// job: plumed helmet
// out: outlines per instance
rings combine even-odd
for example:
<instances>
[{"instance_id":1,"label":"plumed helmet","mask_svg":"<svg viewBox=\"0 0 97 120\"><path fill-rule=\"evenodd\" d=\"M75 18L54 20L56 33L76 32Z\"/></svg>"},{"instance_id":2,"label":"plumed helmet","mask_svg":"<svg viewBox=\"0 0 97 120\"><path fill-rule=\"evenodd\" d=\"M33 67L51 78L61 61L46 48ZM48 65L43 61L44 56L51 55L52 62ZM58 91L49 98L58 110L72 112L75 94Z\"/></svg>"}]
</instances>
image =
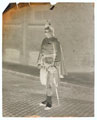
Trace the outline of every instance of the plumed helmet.
<instances>
[{"instance_id":1,"label":"plumed helmet","mask_svg":"<svg viewBox=\"0 0 97 120\"><path fill-rule=\"evenodd\" d=\"M51 34L52 32L53 37L54 35L54 28L52 27L50 22L48 20L45 25L44 30L48 30Z\"/></svg>"}]
</instances>

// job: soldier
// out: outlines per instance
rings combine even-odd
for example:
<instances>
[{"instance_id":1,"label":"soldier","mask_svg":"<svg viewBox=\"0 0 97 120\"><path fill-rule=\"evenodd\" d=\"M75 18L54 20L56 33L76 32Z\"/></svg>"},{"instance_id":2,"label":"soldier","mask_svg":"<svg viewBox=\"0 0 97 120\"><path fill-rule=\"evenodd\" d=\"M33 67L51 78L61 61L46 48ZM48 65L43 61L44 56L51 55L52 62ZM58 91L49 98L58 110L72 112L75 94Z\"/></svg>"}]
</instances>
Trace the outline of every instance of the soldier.
<instances>
[{"instance_id":1,"label":"soldier","mask_svg":"<svg viewBox=\"0 0 97 120\"><path fill-rule=\"evenodd\" d=\"M62 56L62 52L60 44L58 40L54 36L54 29L52 28L50 23L47 23L45 26L45 27L44 31L46 36L43 41L41 47L38 59L38 66L40 69L40 79L42 84L46 86L46 98L42 103L41 101L40 106L45 106L45 110L47 110L51 109L52 105L52 101L53 89L56 89L57 90L60 80L60 75L62 78L61 72L59 72L63 69L61 68Z\"/></svg>"}]
</instances>

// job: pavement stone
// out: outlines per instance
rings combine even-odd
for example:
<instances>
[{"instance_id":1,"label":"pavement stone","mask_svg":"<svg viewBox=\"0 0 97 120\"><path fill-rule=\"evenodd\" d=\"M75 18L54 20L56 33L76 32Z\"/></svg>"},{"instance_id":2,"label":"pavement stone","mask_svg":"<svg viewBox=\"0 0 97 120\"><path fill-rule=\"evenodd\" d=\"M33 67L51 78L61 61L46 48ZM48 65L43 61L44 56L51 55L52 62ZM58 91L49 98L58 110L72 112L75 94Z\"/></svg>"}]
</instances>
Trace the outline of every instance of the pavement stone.
<instances>
[{"instance_id":1,"label":"pavement stone","mask_svg":"<svg viewBox=\"0 0 97 120\"><path fill-rule=\"evenodd\" d=\"M34 116L43 117L93 117L94 115L94 109L93 92L93 88L89 86L89 87L77 85L75 85L67 83L66 84L62 83L60 89L59 88L60 100L60 105L58 106L57 102L56 95L54 95L53 100L53 107L51 110L47 111L44 110L44 107L40 107L39 104L39 103L45 99L45 89L40 83L38 80L33 79L30 77L21 76L17 74L8 72L9 71L3 71L3 102L2 106L3 110L3 117L36 117ZM90 101L89 99L90 96ZM84 95L83 93L84 91ZM72 94L73 93L75 94ZM85 99L86 98L88 99Z\"/></svg>"}]
</instances>

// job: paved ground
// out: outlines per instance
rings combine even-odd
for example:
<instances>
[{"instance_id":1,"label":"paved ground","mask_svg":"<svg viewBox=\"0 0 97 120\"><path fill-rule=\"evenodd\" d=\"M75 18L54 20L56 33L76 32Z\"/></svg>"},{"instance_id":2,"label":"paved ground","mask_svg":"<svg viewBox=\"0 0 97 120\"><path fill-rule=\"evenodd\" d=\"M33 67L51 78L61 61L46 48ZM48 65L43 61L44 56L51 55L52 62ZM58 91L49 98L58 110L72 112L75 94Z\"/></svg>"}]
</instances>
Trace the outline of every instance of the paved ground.
<instances>
[{"instance_id":1,"label":"paved ground","mask_svg":"<svg viewBox=\"0 0 97 120\"><path fill-rule=\"evenodd\" d=\"M65 76L65 78L60 80L63 82L66 82L75 84L89 87L94 87L94 73L68 73L68 76ZM5 62L3 64L3 68L7 69L8 70L12 70L13 71L22 73L27 74L32 76L32 75L36 77L38 76L39 78L39 69L35 68L37 67L32 66L22 65L16 64Z\"/></svg>"},{"instance_id":2,"label":"paved ground","mask_svg":"<svg viewBox=\"0 0 97 120\"><path fill-rule=\"evenodd\" d=\"M6 117L31 117L35 116L46 117L90 117L94 116L94 96L93 81L83 80L88 84L84 85L80 82L77 81L77 83L68 82L67 80L61 83L59 90L60 101L60 105L58 107L57 102L56 95L54 95L53 100L53 108L49 111L45 111L43 107L39 107L38 103L39 104L42 100L44 100L45 89L44 88L40 83L38 77L37 78L35 77L26 76L26 74L17 74L14 70L14 72L7 70L4 69L3 72L3 116ZM81 74L80 77L78 78L81 78ZM84 75L85 76L84 74L82 77L82 79ZM89 84L91 83L92 85Z\"/></svg>"}]
</instances>

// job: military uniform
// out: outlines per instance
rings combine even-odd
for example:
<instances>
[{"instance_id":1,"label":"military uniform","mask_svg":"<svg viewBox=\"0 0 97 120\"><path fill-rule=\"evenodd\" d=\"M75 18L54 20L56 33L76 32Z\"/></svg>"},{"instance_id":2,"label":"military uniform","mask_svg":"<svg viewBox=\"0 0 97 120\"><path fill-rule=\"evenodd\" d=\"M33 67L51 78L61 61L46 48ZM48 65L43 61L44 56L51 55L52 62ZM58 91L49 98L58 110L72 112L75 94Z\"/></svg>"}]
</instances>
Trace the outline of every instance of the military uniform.
<instances>
[{"instance_id":1,"label":"military uniform","mask_svg":"<svg viewBox=\"0 0 97 120\"><path fill-rule=\"evenodd\" d=\"M47 73L46 89L46 97L47 97L45 101L43 101L49 105L47 106L52 106L52 102L51 97L53 94L53 89L57 89L54 87L58 87L59 82L60 80L59 76L59 72L61 60L61 50L59 41L56 39L58 38L52 37L48 38L45 38L42 43L38 59L38 65L39 63L42 67L41 68L45 67L44 68L46 69Z\"/></svg>"}]
</instances>

